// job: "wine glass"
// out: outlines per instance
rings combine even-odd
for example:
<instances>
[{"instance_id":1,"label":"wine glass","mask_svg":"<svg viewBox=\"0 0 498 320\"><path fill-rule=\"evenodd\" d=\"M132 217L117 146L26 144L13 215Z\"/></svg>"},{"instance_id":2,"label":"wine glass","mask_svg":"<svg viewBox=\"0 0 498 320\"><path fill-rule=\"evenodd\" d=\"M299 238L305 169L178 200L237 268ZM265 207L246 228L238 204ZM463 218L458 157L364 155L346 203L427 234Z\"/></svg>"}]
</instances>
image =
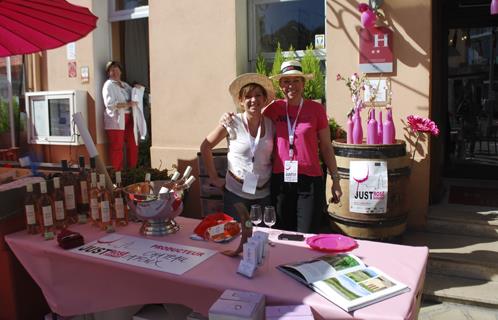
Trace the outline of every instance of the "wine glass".
<instances>
[{"instance_id":1,"label":"wine glass","mask_svg":"<svg viewBox=\"0 0 498 320\"><path fill-rule=\"evenodd\" d=\"M262 210L260 205L256 204L252 205L251 204L250 214L250 218L254 226L255 226L259 225L262 221Z\"/></svg>"},{"instance_id":2,"label":"wine glass","mask_svg":"<svg viewBox=\"0 0 498 320\"><path fill-rule=\"evenodd\" d=\"M272 226L275 225L276 221L276 217L275 208L272 206L265 206L264 212L263 219L264 224L270 228L269 236L270 235L272 234L271 231Z\"/></svg>"}]
</instances>

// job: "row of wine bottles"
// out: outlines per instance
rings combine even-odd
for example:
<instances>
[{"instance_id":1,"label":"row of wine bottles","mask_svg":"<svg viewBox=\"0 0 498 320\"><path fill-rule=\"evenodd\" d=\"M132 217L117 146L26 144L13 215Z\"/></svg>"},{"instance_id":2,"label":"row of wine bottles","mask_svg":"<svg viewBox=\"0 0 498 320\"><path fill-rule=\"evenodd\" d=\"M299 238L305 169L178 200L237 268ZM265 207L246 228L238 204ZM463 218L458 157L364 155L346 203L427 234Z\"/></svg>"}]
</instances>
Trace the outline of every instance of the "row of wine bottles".
<instances>
[{"instance_id":1,"label":"row of wine bottles","mask_svg":"<svg viewBox=\"0 0 498 320\"><path fill-rule=\"evenodd\" d=\"M379 111L379 117L377 121L374 108L370 110L367 125L367 131L366 144L395 144L395 128L392 116L392 108L387 108L387 117L384 122L382 118L382 111ZM347 144L362 144L364 135L363 132L362 121L360 113L360 108L357 108L352 116L348 116L347 127Z\"/></svg>"},{"instance_id":2,"label":"row of wine bottles","mask_svg":"<svg viewBox=\"0 0 498 320\"><path fill-rule=\"evenodd\" d=\"M57 229L65 229L68 225L76 223L85 224L89 221L94 225L108 232L114 231L115 226L124 226L128 224L129 212L122 184L121 171L116 171L115 176L115 186L106 186L105 174L97 175L95 158L90 158L90 169L86 169L84 156L79 156L79 170L76 175L69 171L67 160L61 160L62 174L39 184L39 192L35 192L32 184L26 185L26 194L24 203L26 222L28 233L33 234L41 233L45 239L53 239ZM191 175L192 169L189 165L181 178L178 171L174 173L171 179L161 185L158 192L159 196L169 196L173 194L181 199L183 195L183 191L189 188L196 179ZM155 187L149 172L144 177L146 183L143 183L137 193L146 194L155 194Z\"/></svg>"},{"instance_id":3,"label":"row of wine bottles","mask_svg":"<svg viewBox=\"0 0 498 320\"><path fill-rule=\"evenodd\" d=\"M91 223L111 232L114 224L119 225L126 225L128 221L128 211L121 184L121 172L116 172L116 182L112 194L106 187L105 174L100 174L98 182L94 158L90 158L90 169L85 169L84 157L80 156L79 161L79 174L74 174L69 171L66 159L61 161L62 174L51 179L39 183L39 192L35 193L32 184L26 185L26 194L24 203L26 222L28 233L33 234L41 233L45 239L54 239L55 229L64 229L70 224L77 223L86 224L89 216ZM52 187L49 193L47 186Z\"/></svg>"}]
</instances>

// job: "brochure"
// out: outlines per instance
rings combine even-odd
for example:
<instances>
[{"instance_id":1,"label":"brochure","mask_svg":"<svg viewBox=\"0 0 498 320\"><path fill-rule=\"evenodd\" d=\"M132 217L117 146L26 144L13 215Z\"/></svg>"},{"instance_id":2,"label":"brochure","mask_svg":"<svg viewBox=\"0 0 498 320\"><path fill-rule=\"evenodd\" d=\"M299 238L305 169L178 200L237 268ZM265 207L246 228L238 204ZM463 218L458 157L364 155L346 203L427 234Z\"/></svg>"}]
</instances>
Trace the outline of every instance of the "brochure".
<instances>
[{"instance_id":1,"label":"brochure","mask_svg":"<svg viewBox=\"0 0 498 320\"><path fill-rule=\"evenodd\" d=\"M310 288L341 308L348 312L352 311L411 290L407 286L393 279L374 267L367 266L357 257L352 254L338 254L321 256L314 260L289 264L280 265L277 268Z\"/></svg>"}]
</instances>

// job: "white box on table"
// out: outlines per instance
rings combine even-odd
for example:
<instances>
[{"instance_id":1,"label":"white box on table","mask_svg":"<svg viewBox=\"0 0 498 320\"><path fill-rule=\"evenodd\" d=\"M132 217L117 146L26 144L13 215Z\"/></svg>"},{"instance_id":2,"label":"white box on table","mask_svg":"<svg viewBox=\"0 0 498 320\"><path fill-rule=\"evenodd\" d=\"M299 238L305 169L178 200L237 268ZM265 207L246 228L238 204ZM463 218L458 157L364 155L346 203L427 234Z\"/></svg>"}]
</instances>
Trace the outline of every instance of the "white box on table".
<instances>
[{"instance_id":1,"label":"white box on table","mask_svg":"<svg viewBox=\"0 0 498 320\"><path fill-rule=\"evenodd\" d=\"M254 292L244 291L227 289L212 306L209 311L209 320L264 320L264 314L265 300L264 295Z\"/></svg>"},{"instance_id":2,"label":"white box on table","mask_svg":"<svg viewBox=\"0 0 498 320\"><path fill-rule=\"evenodd\" d=\"M265 312L266 320L313 320L314 318L310 307L306 305L293 305L289 306L267 306Z\"/></svg>"}]
</instances>

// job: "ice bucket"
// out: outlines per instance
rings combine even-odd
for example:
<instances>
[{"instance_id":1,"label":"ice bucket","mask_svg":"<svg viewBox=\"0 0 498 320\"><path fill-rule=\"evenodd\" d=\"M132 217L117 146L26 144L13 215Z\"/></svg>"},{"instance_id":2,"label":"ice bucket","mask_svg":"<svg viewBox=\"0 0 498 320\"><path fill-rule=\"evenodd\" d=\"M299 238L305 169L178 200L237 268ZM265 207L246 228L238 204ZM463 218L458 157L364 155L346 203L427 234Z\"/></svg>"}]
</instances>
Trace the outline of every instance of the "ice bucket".
<instances>
[{"instance_id":1,"label":"ice bucket","mask_svg":"<svg viewBox=\"0 0 498 320\"><path fill-rule=\"evenodd\" d=\"M180 228L174 219L183 211L182 193L173 191L171 192L159 194L159 190L163 184L169 182L168 180L157 180L152 182L154 183L154 189L152 193L147 182L141 182L129 185L124 188L128 205L134 214L143 221L140 230L141 234L149 236L161 236L177 232Z\"/></svg>"}]
</instances>

